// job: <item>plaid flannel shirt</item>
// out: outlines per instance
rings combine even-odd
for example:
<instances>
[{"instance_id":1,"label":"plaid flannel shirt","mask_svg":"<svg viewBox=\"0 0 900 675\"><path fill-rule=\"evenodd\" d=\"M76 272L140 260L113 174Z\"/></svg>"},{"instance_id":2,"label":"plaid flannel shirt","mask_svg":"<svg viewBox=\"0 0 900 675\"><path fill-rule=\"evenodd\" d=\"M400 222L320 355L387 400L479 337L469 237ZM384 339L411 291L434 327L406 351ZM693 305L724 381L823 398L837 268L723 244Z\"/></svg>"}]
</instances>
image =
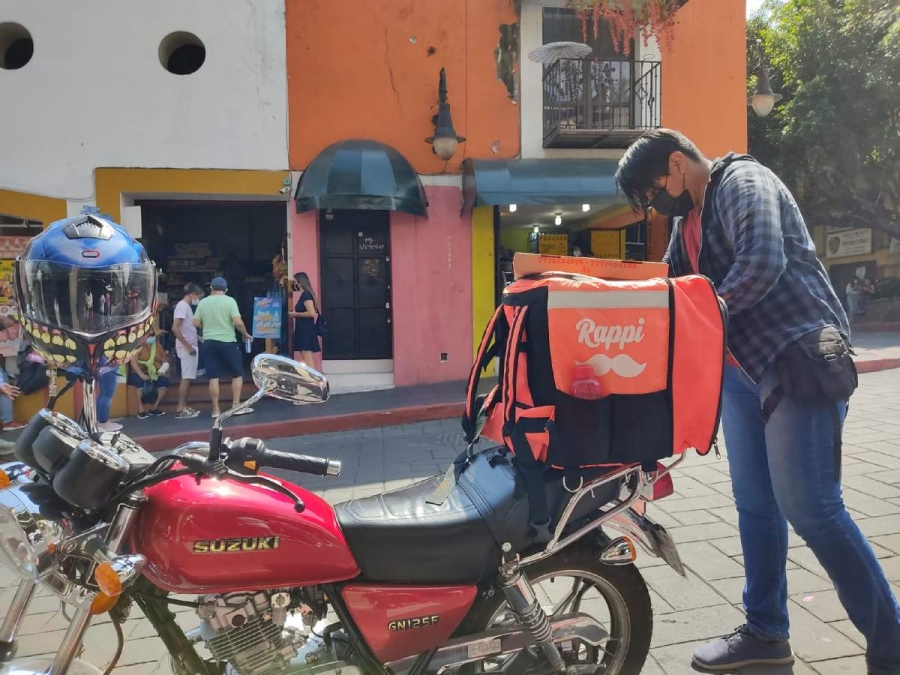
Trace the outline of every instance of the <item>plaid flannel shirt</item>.
<instances>
[{"instance_id":1,"label":"plaid flannel shirt","mask_svg":"<svg viewBox=\"0 0 900 675\"><path fill-rule=\"evenodd\" d=\"M750 156L730 154L713 162L702 214L699 272L711 279L729 309L728 348L747 375L756 382L787 346L808 333L824 326L834 325L849 342L850 326L845 312L816 253L815 247L796 203L780 179ZM694 273L683 242L683 219L676 217L664 261L669 264L671 276L681 276Z\"/></svg>"}]
</instances>

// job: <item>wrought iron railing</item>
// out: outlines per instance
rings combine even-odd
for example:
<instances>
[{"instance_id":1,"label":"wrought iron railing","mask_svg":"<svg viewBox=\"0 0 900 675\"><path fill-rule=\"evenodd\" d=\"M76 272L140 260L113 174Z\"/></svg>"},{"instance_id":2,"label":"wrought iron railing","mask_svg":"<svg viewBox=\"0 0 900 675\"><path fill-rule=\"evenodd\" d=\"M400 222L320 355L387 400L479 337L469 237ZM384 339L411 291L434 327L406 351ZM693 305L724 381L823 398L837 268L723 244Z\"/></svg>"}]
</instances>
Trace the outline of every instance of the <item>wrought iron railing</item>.
<instances>
[{"instance_id":1,"label":"wrought iron railing","mask_svg":"<svg viewBox=\"0 0 900 675\"><path fill-rule=\"evenodd\" d=\"M661 114L660 96L661 84L661 63L657 61L636 61L624 59L561 59L545 67L543 82L544 134L545 140L556 133L568 130L593 130L610 132L620 130L646 130L660 127Z\"/></svg>"}]
</instances>

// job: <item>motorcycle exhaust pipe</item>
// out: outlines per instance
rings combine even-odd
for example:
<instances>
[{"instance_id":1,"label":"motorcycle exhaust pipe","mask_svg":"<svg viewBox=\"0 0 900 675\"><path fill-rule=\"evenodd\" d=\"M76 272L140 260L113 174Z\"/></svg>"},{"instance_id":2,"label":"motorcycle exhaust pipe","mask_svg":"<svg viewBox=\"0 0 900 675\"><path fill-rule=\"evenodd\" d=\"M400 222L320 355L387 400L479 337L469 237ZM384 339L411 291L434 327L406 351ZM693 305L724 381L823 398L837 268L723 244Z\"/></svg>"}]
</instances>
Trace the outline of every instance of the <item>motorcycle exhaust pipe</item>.
<instances>
[{"instance_id":1,"label":"motorcycle exhaust pipe","mask_svg":"<svg viewBox=\"0 0 900 675\"><path fill-rule=\"evenodd\" d=\"M628 537L619 537L608 544L601 553L600 559L603 563L616 566L622 566L630 564L634 562L636 558L636 550L634 545Z\"/></svg>"}]
</instances>

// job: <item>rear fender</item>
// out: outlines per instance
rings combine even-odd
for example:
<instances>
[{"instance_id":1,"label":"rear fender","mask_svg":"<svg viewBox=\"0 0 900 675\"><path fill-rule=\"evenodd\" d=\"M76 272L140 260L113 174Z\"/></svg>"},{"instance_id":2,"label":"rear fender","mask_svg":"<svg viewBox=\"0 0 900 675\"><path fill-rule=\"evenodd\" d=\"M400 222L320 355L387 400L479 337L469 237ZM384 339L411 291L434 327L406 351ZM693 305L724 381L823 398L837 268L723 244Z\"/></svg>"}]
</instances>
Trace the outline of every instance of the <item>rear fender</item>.
<instances>
[{"instance_id":1,"label":"rear fender","mask_svg":"<svg viewBox=\"0 0 900 675\"><path fill-rule=\"evenodd\" d=\"M655 557L661 558L674 570L684 578L685 571L674 541L665 528L655 522L646 515L638 513L634 508L630 508L604 522L602 527L608 527L634 539L645 552Z\"/></svg>"}]
</instances>

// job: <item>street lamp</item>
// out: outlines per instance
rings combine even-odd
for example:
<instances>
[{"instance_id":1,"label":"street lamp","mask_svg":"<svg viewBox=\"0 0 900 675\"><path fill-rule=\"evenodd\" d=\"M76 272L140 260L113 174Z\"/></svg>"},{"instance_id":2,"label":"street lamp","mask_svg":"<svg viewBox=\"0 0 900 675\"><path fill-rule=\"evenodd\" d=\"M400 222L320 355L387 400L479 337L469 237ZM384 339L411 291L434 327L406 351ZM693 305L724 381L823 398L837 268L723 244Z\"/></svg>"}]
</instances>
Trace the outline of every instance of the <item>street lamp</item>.
<instances>
[{"instance_id":1,"label":"street lamp","mask_svg":"<svg viewBox=\"0 0 900 675\"><path fill-rule=\"evenodd\" d=\"M771 113L776 103L784 97L780 94L774 93L771 87L768 71L764 58L761 45L757 43L759 54L759 62L756 67L757 81L756 89L753 95L748 98L748 103L753 109L756 114L761 117L766 117Z\"/></svg>"},{"instance_id":2,"label":"street lamp","mask_svg":"<svg viewBox=\"0 0 900 675\"><path fill-rule=\"evenodd\" d=\"M447 102L446 71L442 68L440 72L439 87L439 107L438 114L431 119L435 125L435 135L424 140L432 145L434 153L445 162L454 156L458 143L465 142L466 138L457 136L453 127L449 103Z\"/></svg>"}]
</instances>

